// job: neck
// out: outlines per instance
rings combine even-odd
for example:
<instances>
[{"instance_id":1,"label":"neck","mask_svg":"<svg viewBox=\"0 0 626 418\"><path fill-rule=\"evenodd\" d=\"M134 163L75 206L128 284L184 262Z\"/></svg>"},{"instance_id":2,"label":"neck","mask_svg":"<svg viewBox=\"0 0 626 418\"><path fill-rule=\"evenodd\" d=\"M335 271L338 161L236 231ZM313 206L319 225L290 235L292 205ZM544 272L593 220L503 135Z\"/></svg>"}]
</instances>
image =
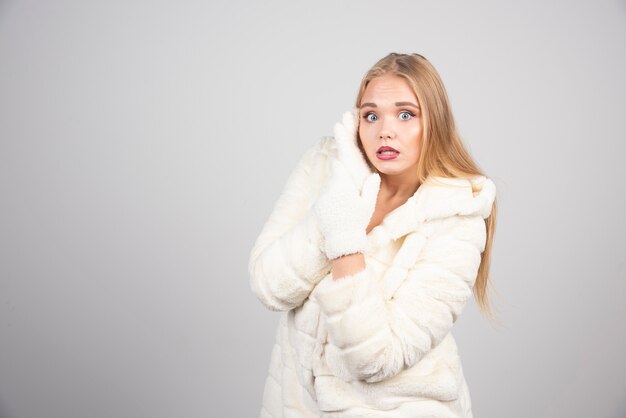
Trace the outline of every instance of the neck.
<instances>
[{"instance_id":1,"label":"neck","mask_svg":"<svg viewBox=\"0 0 626 418\"><path fill-rule=\"evenodd\" d=\"M411 173L399 175L387 175L381 173L381 190L387 198L398 198L407 199L415 193L420 185L417 173Z\"/></svg>"}]
</instances>

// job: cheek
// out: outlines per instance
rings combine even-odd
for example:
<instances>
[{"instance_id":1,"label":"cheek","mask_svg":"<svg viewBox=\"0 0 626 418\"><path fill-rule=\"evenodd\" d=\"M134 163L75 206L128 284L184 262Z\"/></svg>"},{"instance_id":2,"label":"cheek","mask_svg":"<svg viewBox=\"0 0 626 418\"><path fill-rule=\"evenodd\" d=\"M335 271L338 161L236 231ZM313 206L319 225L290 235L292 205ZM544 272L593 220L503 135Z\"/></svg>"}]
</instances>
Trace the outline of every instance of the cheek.
<instances>
[{"instance_id":1,"label":"cheek","mask_svg":"<svg viewBox=\"0 0 626 418\"><path fill-rule=\"evenodd\" d=\"M416 125L418 126L412 126L408 132L407 133L407 138L410 138L410 142L413 144L417 145L421 144L422 138L422 132L421 125Z\"/></svg>"},{"instance_id":2,"label":"cheek","mask_svg":"<svg viewBox=\"0 0 626 418\"><path fill-rule=\"evenodd\" d=\"M418 139L421 134L422 128L421 123L416 123L408 126L408 132L409 136Z\"/></svg>"},{"instance_id":3,"label":"cheek","mask_svg":"<svg viewBox=\"0 0 626 418\"><path fill-rule=\"evenodd\" d=\"M412 126L405 132L406 144L407 148L411 150L410 154L412 155L409 157L413 160L417 160L421 152L422 138L422 133L421 126Z\"/></svg>"}]
</instances>

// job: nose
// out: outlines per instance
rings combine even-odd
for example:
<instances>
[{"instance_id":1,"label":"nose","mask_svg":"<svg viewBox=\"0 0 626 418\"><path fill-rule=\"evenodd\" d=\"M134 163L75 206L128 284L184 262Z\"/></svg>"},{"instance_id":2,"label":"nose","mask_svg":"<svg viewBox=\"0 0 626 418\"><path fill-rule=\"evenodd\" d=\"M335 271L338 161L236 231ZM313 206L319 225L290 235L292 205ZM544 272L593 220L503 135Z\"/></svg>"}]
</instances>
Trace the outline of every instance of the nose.
<instances>
[{"instance_id":1,"label":"nose","mask_svg":"<svg viewBox=\"0 0 626 418\"><path fill-rule=\"evenodd\" d=\"M395 137L395 132L392 125L392 122L388 121L383 121L380 126L380 130L379 131L378 136L380 140L386 140L391 139Z\"/></svg>"}]
</instances>

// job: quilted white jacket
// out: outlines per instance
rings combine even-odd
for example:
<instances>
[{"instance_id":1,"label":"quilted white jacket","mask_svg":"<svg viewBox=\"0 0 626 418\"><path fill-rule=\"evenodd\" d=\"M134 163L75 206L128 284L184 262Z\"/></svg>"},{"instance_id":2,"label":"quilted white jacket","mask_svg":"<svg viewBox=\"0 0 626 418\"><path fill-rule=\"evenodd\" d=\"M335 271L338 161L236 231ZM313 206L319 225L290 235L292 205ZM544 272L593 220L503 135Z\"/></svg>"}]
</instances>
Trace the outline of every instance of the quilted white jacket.
<instances>
[{"instance_id":1,"label":"quilted white jacket","mask_svg":"<svg viewBox=\"0 0 626 418\"><path fill-rule=\"evenodd\" d=\"M263 304L272 310L282 311L264 390L261 417L390 417L433 418L472 417L470 396L451 329L470 297L486 241L485 218L489 216L496 191L494 183L483 175L468 179L429 178L406 203L387 214L383 221L368 234L368 247L365 252L366 270L333 282L329 262L323 252L323 241L311 209L327 177L330 158L336 158L335 140L328 136L308 150L299 161L252 249L249 266L251 288ZM473 194L470 181L482 189Z\"/></svg>"}]
</instances>

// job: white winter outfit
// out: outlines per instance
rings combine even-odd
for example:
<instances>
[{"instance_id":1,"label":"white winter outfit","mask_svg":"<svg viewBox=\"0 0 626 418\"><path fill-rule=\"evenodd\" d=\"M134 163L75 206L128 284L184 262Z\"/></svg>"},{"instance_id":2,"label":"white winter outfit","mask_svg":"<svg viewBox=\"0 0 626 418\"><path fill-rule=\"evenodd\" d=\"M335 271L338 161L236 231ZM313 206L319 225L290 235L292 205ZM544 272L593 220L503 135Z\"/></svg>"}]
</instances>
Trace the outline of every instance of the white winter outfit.
<instances>
[{"instance_id":1,"label":"white winter outfit","mask_svg":"<svg viewBox=\"0 0 626 418\"><path fill-rule=\"evenodd\" d=\"M261 417L390 417L433 418L472 417L470 396L451 329L470 297L486 241L485 219L490 214L496 191L494 183L483 175L468 179L430 177L407 202L386 215L382 223L367 234L366 270L333 281L329 261L324 252L324 240L311 209L328 176L329 162L337 156L334 138L328 137L309 149L298 162L251 252L249 268L252 289L263 304L272 310L282 311L264 390Z\"/></svg>"}]
</instances>

